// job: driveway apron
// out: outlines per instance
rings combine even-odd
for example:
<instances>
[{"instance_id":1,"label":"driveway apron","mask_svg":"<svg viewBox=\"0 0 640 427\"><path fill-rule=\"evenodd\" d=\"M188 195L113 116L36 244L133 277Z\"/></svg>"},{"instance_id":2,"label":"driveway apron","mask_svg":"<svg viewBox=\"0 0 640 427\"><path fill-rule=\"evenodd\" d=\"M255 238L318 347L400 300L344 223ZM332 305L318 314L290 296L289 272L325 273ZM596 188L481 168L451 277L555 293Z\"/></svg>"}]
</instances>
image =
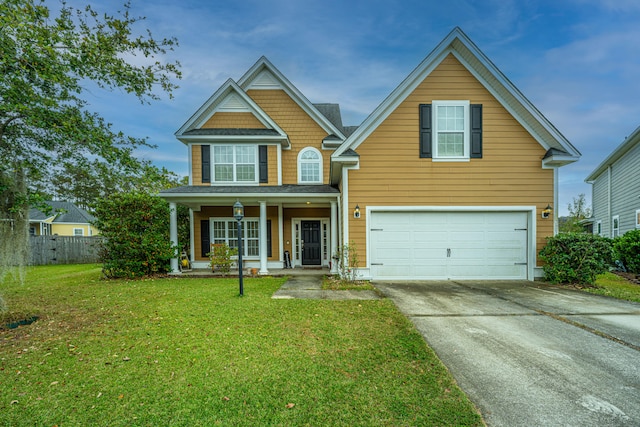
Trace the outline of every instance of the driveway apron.
<instances>
[{"instance_id":1,"label":"driveway apron","mask_svg":"<svg viewBox=\"0 0 640 427\"><path fill-rule=\"evenodd\" d=\"M411 320L453 375L460 386L478 407L488 426L640 426L640 305L563 288L530 282L409 282L405 283L374 283L379 290L394 301L400 310Z\"/></svg>"}]
</instances>

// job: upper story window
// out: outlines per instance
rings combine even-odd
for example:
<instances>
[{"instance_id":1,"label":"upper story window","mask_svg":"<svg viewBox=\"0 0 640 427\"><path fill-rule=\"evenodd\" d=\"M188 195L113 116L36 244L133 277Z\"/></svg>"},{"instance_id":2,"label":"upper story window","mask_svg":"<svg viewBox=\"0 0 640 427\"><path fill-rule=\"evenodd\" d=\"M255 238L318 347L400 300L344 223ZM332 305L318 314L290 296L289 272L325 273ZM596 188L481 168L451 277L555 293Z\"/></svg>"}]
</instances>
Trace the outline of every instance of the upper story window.
<instances>
[{"instance_id":1,"label":"upper story window","mask_svg":"<svg viewBox=\"0 0 640 427\"><path fill-rule=\"evenodd\" d=\"M312 147L307 147L299 152L298 157L298 182L301 184L314 184L323 182L322 159L322 154L316 149Z\"/></svg>"},{"instance_id":2,"label":"upper story window","mask_svg":"<svg viewBox=\"0 0 640 427\"><path fill-rule=\"evenodd\" d=\"M434 158L443 159L465 159L469 158L469 101L433 101L434 129Z\"/></svg>"},{"instance_id":3,"label":"upper story window","mask_svg":"<svg viewBox=\"0 0 640 427\"><path fill-rule=\"evenodd\" d=\"M618 237L619 235L619 215L617 215L612 217L612 238Z\"/></svg>"},{"instance_id":4,"label":"upper story window","mask_svg":"<svg viewBox=\"0 0 640 427\"><path fill-rule=\"evenodd\" d=\"M419 104L420 135L419 154L421 158L431 158L435 161L467 161L472 158L483 158L482 139L482 104L472 104L467 100L446 101L432 101L432 104Z\"/></svg>"},{"instance_id":5,"label":"upper story window","mask_svg":"<svg viewBox=\"0 0 640 427\"><path fill-rule=\"evenodd\" d=\"M212 150L213 182L234 182L253 183L257 182L257 169L258 165L256 152L258 147L254 145L214 145Z\"/></svg>"},{"instance_id":6,"label":"upper story window","mask_svg":"<svg viewBox=\"0 0 640 427\"><path fill-rule=\"evenodd\" d=\"M635 226L640 229L640 209L638 210L636 210L635 214L636 218L636 222Z\"/></svg>"}]
</instances>

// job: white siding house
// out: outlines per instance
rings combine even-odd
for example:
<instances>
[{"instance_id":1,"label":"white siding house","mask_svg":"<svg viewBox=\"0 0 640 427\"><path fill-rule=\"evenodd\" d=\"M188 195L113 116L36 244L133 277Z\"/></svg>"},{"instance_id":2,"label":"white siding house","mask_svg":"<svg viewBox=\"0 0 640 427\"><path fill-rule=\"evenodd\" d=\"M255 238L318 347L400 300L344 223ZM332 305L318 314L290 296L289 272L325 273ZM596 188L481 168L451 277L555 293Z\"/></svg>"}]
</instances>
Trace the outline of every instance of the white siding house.
<instances>
[{"instance_id":1,"label":"white siding house","mask_svg":"<svg viewBox=\"0 0 640 427\"><path fill-rule=\"evenodd\" d=\"M591 220L593 224L593 233L608 237L615 237L633 229L640 229L640 126L629 136L586 178L586 182L592 184L592 194L593 212Z\"/></svg>"}]
</instances>

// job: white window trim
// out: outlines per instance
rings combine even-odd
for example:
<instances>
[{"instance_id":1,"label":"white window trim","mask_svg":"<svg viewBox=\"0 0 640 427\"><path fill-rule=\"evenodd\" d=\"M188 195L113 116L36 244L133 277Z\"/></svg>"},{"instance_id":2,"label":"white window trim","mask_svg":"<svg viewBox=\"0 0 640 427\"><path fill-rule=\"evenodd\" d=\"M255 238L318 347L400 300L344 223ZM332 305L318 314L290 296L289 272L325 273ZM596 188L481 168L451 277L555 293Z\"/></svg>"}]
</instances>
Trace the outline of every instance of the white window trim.
<instances>
[{"instance_id":1,"label":"white window trim","mask_svg":"<svg viewBox=\"0 0 640 427\"><path fill-rule=\"evenodd\" d=\"M620 224L619 215L614 215L616 216L612 216L611 225L612 232L611 235L612 238L618 237L619 235ZM617 222L617 227L615 226L616 224Z\"/></svg>"},{"instance_id":2,"label":"white window trim","mask_svg":"<svg viewBox=\"0 0 640 427\"><path fill-rule=\"evenodd\" d=\"M299 151L297 158L297 168L298 184L323 184L323 157L321 152L317 149L313 147L306 147ZM318 156L319 170L319 179L315 181L302 181L302 156L306 151L311 151L315 152Z\"/></svg>"},{"instance_id":3,"label":"white window trim","mask_svg":"<svg viewBox=\"0 0 640 427\"><path fill-rule=\"evenodd\" d=\"M73 235L76 236L84 236L84 229L82 228L73 228ZM77 231L81 232L78 235Z\"/></svg>"},{"instance_id":4,"label":"white window trim","mask_svg":"<svg viewBox=\"0 0 640 427\"><path fill-rule=\"evenodd\" d=\"M470 119L470 100L454 100L456 101L442 100L439 101L435 100L432 103L432 121L433 125L432 140L433 147L432 148L433 153L432 160L445 162L470 161L470 128L471 124ZM463 143L463 156L440 156L438 152L438 136L439 132L438 127L437 112L439 106L460 106L464 107L464 120Z\"/></svg>"},{"instance_id":5,"label":"white window trim","mask_svg":"<svg viewBox=\"0 0 640 427\"><path fill-rule=\"evenodd\" d=\"M600 220L599 219L596 223L596 234L600 236L602 235L602 221Z\"/></svg>"},{"instance_id":6,"label":"white window trim","mask_svg":"<svg viewBox=\"0 0 640 427\"><path fill-rule=\"evenodd\" d=\"M258 184L259 180L259 160L258 145L250 145L254 151L254 181L238 181L237 176L236 147L241 146L247 146L247 144L212 144L211 146L210 153L211 183L220 184L249 185ZM215 147L233 147L233 180L229 181L216 181L215 170L216 163L215 160Z\"/></svg>"},{"instance_id":7,"label":"white window trim","mask_svg":"<svg viewBox=\"0 0 640 427\"><path fill-rule=\"evenodd\" d=\"M640 209L639 209L635 211L635 215L636 223L635 225L636 229L640 229Z\"/></svg>"},{"instance_id":8,"label":"white window trim","mask_svg":"<svg viewBox=\"0 0 640 427\"><path fill-rule=\"evenodd\" d=\"M259 237L258 238L258 255L247 255L248 248L247 241L257 239L248 239L246 231L246 222L256 222L258 227L258 236L260 237L259 228L260 218L252 217L246 217L242 219L242 225L243 235L242 239L243 251L243 259L259 259L260 253ZM225 222L225 245L232 247L229 243L232 240L237 243L237 238L230 238L229 234L229 230L227 227L228 222L232 222L237 225L237 221L232 217L210 217L209 219L210 223L209 228L210 241L213 245L215 239L214 234L214 222Z\"/></svg>"}]
</instances>

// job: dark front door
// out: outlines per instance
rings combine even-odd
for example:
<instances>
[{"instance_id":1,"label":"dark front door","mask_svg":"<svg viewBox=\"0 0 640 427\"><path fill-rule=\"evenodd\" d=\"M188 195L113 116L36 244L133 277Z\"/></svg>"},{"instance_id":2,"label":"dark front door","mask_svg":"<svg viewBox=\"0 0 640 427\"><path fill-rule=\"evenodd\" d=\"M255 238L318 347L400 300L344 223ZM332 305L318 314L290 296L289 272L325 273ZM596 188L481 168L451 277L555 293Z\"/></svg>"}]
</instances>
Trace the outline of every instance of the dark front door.
<instances>
[{"instance_id":1,"label":"dark front door","mask_svg":"<svg viewBox=\"0 0 640 427\"><path fill-rule=\"evenodd\" d=\"M302 265L321 265L321 221L301 221L302 235Z\"/></svg>"}]
</instances>

